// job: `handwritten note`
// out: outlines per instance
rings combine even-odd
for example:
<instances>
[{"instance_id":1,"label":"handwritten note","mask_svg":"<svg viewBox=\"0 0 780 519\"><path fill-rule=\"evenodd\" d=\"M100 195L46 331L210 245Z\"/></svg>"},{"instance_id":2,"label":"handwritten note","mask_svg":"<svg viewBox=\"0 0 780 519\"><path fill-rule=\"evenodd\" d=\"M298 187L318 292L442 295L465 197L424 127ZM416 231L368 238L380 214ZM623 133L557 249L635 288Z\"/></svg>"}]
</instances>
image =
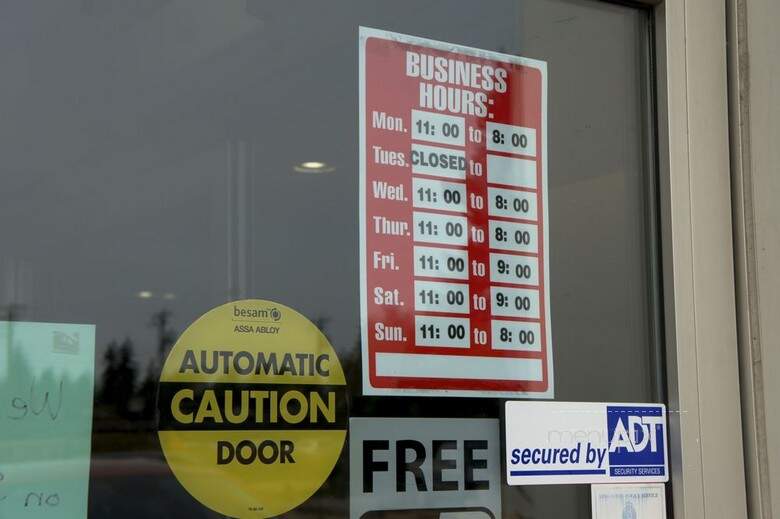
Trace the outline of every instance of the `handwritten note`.
<instances>
[{"instance_id":1,"label":"handwritten note","mask_svg":"<svg viewBox=\"0 0 780 519\"><path fill-rule=\"evenodd\" d=\"M88 325L0 321L0 518L57 519L86 519L93 406L95 326Z\"/></svg>"}]
</instances>

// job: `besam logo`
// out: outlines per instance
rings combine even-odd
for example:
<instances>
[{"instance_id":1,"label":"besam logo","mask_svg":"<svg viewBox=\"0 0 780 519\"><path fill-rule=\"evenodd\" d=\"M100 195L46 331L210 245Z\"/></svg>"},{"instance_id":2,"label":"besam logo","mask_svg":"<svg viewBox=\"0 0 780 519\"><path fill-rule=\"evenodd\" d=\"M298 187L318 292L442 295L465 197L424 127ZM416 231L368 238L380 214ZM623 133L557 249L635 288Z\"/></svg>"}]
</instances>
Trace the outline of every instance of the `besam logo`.
<instances>
[{"instance_id":1,"label":"besam logo","mask_svg":"<svg viewBox=\"0 0 780 519\"><path fill-rule=\"evenodd\" d=\"M251 321L270 322L268 321L278 322L282 316L281 311L276 307L264 307L260 308L254 307L241 307L237 305L233 305L233 314L234 320L247 321Z\"/></svg>"},{"instance_id":2,"label":"besam logo","mask_svg":"<svg viewBox=\"0 0 780 519\"><path fill-rule=\"evenodd\" d=\"M608 454L611 476L664 475L665 452L664 447L664 415L662 406L637 407L629 406L607 406L607 427L609 442Z\"/></svg>"}]
</instances>

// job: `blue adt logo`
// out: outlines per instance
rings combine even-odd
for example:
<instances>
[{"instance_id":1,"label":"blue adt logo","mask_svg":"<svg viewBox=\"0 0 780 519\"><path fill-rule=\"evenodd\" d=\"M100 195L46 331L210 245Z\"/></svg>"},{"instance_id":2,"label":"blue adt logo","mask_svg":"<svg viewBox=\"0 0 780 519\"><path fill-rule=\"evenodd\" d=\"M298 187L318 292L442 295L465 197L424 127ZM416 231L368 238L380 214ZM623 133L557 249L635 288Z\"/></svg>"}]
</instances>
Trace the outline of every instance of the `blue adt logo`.
<instances>
[{"instance_id":1,"label":"blue adt logo","mask_svg":"<svg viewBox=\"0 0 780 519\"><path fill-rule=\"evenodd\" d=\"M607 406L607 428L609 440L608 458L611 476L665 476L664 462L665 458L664 445L664 422L661 407Z\"/></svg>"}]
</instances>

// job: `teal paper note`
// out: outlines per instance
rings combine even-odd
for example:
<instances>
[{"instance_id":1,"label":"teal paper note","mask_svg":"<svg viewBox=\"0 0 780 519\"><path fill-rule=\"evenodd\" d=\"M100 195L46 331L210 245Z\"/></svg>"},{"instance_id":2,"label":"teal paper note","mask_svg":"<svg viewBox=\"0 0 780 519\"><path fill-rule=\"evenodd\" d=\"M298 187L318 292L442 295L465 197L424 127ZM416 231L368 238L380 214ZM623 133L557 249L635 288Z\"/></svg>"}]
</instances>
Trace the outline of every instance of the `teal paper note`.
<instances>
[{"instance_id":1,"label":"teal paper note","mask_svg":"<svg viewBox=\"0 0 780 519\"><path fill-rule=\"evenodd\" d=\"M89 325L0 321L0 518L51 519L86 519L89 476L94 380L94 354L95 326Z\"/></svg>"}]
</instances>

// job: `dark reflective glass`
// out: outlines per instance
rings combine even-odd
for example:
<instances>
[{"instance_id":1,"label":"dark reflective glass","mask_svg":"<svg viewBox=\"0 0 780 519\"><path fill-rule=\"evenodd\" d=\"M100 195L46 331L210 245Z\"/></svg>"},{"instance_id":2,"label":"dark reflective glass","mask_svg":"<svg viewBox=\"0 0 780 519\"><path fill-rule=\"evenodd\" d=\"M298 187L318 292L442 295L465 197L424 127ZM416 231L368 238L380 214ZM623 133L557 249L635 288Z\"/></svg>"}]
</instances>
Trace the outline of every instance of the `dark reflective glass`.
<instances>
[{"instance_id":1,"label":"dark reflective glass","mask_svg":"<svg viewBox=\"0 0 780 519\"><path fill-rule=\"evenodd\" d=\"M582 0L414 1L275 1L71 0L4 4L0 18L0 55L4 73L0 91L0 320L96 324L95 390L89 518L218 518L188 495L172 475L158 446L155 410L160 364L180 333L202 313L227 301L246 298L270 299L297 309L322 328L338 352L347 375L350 416L500 418L503 402L494 398L361 398L360 373L358 234L358 25L363 25L543 60L548 63L550 261L556 400L654 401L650 239L648 235L649 121L647 117L648 13L632 8ZM590 517L588 486L502 487L503 515L510 518ZM349 509L347 448L327 484L291 516L345 517ZM323 162L323 167L307 167L304 162Z\"/></svg>"}]
</instances>

